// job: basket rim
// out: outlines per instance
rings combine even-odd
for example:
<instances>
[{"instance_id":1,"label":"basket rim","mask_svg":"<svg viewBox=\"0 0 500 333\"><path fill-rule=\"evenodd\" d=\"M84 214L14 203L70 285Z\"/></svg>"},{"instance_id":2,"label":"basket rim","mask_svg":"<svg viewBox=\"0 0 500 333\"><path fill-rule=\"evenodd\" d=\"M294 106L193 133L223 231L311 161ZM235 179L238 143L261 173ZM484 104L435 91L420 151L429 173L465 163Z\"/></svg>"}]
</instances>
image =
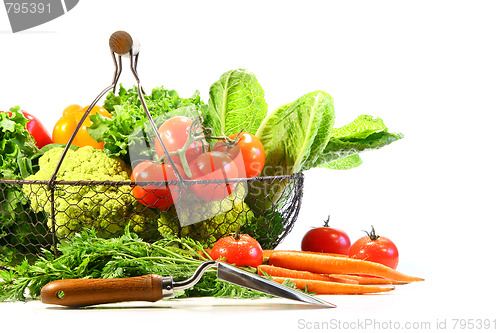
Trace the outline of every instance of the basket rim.
<instances>
[{"instance_id":1,"label":"basket rim","mask_svg":"<svg viewBox=\"0 0 500 333\"><path fill-rule=\"evenodd\" d=\"M289 175L261 176L249 178L240 178L205 180L192 180L184 179L182 182L187 185L222 183L248 183L259 182L276 181L288 179L301 179L305 178L303 172ZM77 181L61 180L52 181L53 185L96 185L119 186L148 185L159 185L168 184L177 185L181 183L181 181L161 181L139 182L134 182L130 180L122 181L115 181L109 180L97 181L89 180L91 181L79 180ZM39 184L40 185L49 185L50 180L46 180L6 179L0 178L0 184L25 185Z\"/></svg>"}]
</instances>

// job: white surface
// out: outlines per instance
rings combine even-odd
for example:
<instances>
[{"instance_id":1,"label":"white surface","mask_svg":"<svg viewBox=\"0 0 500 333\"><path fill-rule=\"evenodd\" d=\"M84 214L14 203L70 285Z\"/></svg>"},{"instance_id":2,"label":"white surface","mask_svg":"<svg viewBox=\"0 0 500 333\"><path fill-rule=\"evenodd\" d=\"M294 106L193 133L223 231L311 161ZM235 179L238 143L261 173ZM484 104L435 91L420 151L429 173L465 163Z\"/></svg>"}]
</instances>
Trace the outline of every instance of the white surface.
<instances>
[{"instance_id":1,"label":"white surface","mask_svg":"<svg viewBox=\"0 0 500 333\"><path fill-rule=\"evenodd\" d=\"M401 286L389 294L356 296L348 295L336 296L330 295L321 297L337 305L335 309L315 307L292 301L280 299L235 300L231 299L200 298L167 300L154 303L136 302L108 305L82 309L75 309L45 305L38 302L0 304L0 312L5 324L21 324L26 331L33 329L42 332L80 332L113 330L126 332L149 331L197 330L211 332L253 332L257 331L268 332L275 330L282 332L321 331L340 331L351 332L374 331L435 331L444 325L448 331L452 331L457 319L471 318L494 319L498 312L490 307L473 306L469 293L463 294L459 293L449 294L431 280L424 283Z\"/></svg>"},{"instance_id":2,"label":"white surface","mask_svg":"<svg viewBox=\"0 0 500 333\"><path fill-rule=\"evenodd\" d=\"M141 41L141 53L138 70L146 90L161 84L187 97L197 90L207 102L209 86L226 70L242 67L255 73L266 93L270 110L317 88L329 92L334 97L338 127L362 114L381 116L390 130L405 133L405 139L379 151L363 154L364 166L348 171L313 170L307 172L303 205L296 227L279 247L298 250L301 237L310 227L320 225L329 213L334 225L348 232L354 242L373 223L377 230L397 243L401 256L399 269L403 272L425 277L425 282L398 287L391 295L328 297L339 306L334 310L314 309L274 301L181 300L157 303L149 307L88 310L63 310L32 303L0 304L0 321L43 331L103 331L102 327L124 332L140 328L169 331L171 327L216 330L220 328L269 331L280 326L285 332L302 331L298 321L365 320L427 322L447 321L448 331L453 327L452 319L492 319L495 314L488 301L499 297L494 270L497 266L499 179L498 147L500 72L499 16L500 4L496 1L202 1L108 1L86 0L62 17L28 31L12 34L4 11L0 8L0 110L16 105L38 116L50 130L68 104L87 105L112 80L113 68L107 43L110 34L117 30L127 30ZM121 80L126 87L134 83L126 67ZM370 331L362 328L346 331Z\"/></svg>"}]
</instances>

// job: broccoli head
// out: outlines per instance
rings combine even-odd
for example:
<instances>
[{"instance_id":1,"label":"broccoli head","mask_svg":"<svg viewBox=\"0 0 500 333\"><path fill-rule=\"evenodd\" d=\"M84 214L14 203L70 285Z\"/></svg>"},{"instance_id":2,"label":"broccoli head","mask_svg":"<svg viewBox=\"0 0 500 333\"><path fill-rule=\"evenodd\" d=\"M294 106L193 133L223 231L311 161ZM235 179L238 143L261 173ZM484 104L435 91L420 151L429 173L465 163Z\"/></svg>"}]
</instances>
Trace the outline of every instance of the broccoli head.
<instances>
[{"instance_id":1,"label":"broccoli head","mask_svg":"<svg viewBox=\"0 0 500 333\"><path fill-rule=\"evenodd\" d=\"M45 183L23 184L23 191L30 201L31 208L36 212L44 212L49 216L48 221L49 228L54 225L57 236L62 238L77 232L83 227L94 227L100 235L104 237L123 231L128 224L137 234L145 231L149 218L150 212L136 200L132 193L132 186L120 184L114 185L97 183L92 185L66 184L56 184L54 188L54 202L55 210L54 221L51 217L50 193ZM121 159L107 156L103 151L89 146L85 146L75 150L68 150L66 155L57 174L57 180L72 181L130 181L130 170ZM49 150L42 155L39 160L39 171L33 175L29 176L26 180L38 180L45 181L51 178L62 155L63 148L57 147Z\"/></svg>"}]
</instances>

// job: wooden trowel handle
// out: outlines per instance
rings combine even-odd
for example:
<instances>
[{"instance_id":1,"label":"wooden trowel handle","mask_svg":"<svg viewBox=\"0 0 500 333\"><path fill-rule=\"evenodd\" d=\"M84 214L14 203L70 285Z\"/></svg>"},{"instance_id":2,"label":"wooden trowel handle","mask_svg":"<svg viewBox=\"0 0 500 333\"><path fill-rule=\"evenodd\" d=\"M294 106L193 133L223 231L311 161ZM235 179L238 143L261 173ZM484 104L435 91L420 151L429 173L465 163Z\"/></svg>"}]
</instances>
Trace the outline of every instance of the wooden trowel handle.
<instances>
[{"instance_id":1,"label":"wooden trowel handle","mask_svg":"<svg viewBox=\"0 0 500 333\"><path fill-rule=\"evenodd\" d=\"M162 276L151 274L137 277L110 279L75 279L59 280L51 282L44 286L41 291L41 300L43 303L77 307L130 301L145 301L154 302L163 298L162 287Z\"/></svg>"}]
</instances>

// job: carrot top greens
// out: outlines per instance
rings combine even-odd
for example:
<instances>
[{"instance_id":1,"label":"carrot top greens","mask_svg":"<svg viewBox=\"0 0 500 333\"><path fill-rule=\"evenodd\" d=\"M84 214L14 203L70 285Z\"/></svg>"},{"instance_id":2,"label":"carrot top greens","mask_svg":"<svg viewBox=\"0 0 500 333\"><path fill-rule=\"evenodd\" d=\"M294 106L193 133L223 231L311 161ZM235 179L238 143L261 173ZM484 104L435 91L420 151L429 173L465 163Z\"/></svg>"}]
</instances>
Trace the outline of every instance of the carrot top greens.
<instances>
[{"instance_id":1,"label":"carrot top greens","mask_svg":"<svg viewBox=\"0 0 500 333\"><path fill-rule=\"evenodd\" d=\"M83 230L69 241L61 242L58 247L61 254L56 258L51 251L45 250L44 256L40 256L38 260L31 264L27 260L10 270L0 270L0 301L25 301L29 299L37 299L43 286L52 281L62 279L89 278L113 278L130 277L151 274L173 277L174 281L184 280L190 277L201 263L206 260L202 254L206 252L201 244L189 238L178 238L174 236L169 236L154 243L145 242L132 232L127 229L121 237L107 239L99 238L93 230ZM201 297L206 296L248 298L266 296L264 294L246 289L217 279L215 270L206 271L201 280L193 287L176 293L176 298L183 297Z\"/></svg>"}]
</instances>

